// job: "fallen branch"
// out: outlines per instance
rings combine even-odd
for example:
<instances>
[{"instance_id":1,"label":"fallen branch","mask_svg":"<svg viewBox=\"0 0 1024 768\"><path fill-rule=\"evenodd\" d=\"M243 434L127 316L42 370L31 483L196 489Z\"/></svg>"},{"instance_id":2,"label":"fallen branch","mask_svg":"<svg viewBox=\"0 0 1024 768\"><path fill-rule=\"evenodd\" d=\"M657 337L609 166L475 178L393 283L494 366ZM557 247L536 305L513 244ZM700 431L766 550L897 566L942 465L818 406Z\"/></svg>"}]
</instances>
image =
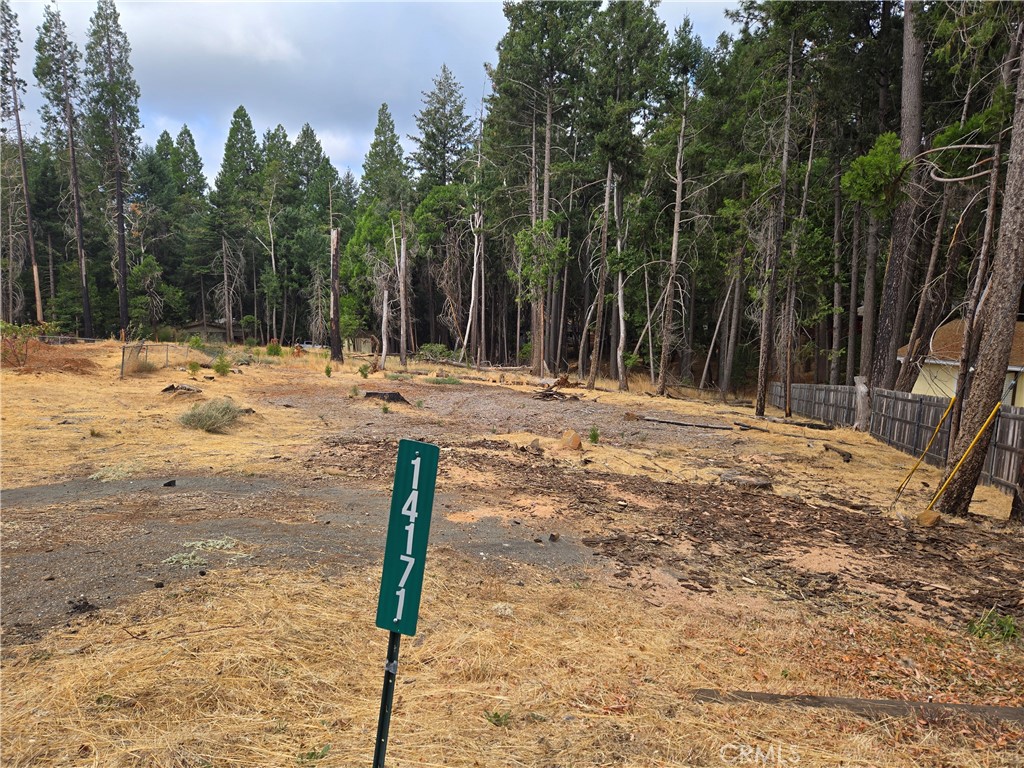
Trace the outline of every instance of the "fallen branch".
<instances>
[{"instance_id":1,"label":"fallen branch","mask_svg":"<svg viewBox=\"0 0 1024 768\"><path fill-rule=\"evenodd\" d=\"M824 443L824 447L825 451L832 451L842 457L844 463L848 463L852 461L852 453L839 448L829 443Z\"/></svg>"},{"instance_id":2,"label":"fallen branch","mask_svg":"<svg viewBox=\"0 0 1024 768\"><path fill-rule=\"evenodd\" d=\"M743 423L739 422L734 422L734 425L740 428L742 431L753 430L769 434L771 434L771 431L765 428L753 425Z\"/></svg>"},{"instance_id":3,"label":"fallen branch","mask_svg":"<svg viewBox=\"0 0 1024 768\"><path fill-rule=\"evenodd\" d=\"M657 417L643 416L642 421L685 427L708 429L715 429L731 431L734 428L730 425L706 424L693 423L676 421L656 418Z\"/></svg>"},{"instance_id":4,"label":"fallen branch","mask_svg":"<svg viewBox=\"0 0 1024 768\"><path fill-rule=\"evenodd\" d=\"M806 695L785 695L769 693L738 691L721 691L710 689L695 689L690 692L695 701L703 703L719 703L752 702L776 705L791 705L815 708L834 708L869 716L946 716L959 713L998 718L1024 724L1024 708L998 706L927 702L900 700L882 700Z\"/></svg>"}]
</instances>

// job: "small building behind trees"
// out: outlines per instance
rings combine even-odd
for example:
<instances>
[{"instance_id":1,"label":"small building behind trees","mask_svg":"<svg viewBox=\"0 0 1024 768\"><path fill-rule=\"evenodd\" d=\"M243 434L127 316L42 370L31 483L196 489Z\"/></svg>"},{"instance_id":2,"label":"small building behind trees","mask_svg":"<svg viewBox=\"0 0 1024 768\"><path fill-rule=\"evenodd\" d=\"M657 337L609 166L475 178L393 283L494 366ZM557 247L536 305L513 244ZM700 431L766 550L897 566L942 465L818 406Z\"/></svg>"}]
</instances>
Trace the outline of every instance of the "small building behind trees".
<instances>
[{"instance_id":1,"label":"small building behind trees","mask_svg":"<svg viewBox=\"0 0 1024 768\"><path fill-rule=\"evenodd\" d=\"M913 394L929 395L949 398L955 393L959 380L959 368L963 337L963 321L954 320L939 327L932 336L929 351L921 365L921 369L913 388ZM1012 348L1006 374L1003 403L1010 406L1024 407L1024 319L1016 322ZM909 350L905 344L898 352L901 362Z\"/></svg>"}]
</instances>

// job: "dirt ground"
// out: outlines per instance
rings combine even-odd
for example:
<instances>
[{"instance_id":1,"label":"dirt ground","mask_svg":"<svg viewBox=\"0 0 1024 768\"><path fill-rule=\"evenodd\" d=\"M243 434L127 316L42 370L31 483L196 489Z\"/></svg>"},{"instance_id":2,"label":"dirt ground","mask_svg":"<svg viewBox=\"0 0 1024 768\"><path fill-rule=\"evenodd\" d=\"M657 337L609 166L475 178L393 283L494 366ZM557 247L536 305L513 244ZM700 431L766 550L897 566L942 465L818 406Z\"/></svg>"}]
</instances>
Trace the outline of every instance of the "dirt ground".
<instances>
[{"instance_id":1,"label":"dirt ground","mask_svg":"<svg viewBox=\"0 0 1024 768\"><path fill-rule=\"evenodd\" d=\"M408 372L359 375L352 360L325 377L322 357L256 358L225 378L171 367L119 380L120 346L108 344L40 351L23 370L2 370L2 559L0 601L4 665L2 747L4 765L276 765L282 758L345 766L365 751L364 734L333 735L333 752L319 756L288 740L299 726L272 735L281 752L237 754L239 741L218 732L190 752L179 740L139 752L79 704L74 718L25 703L31 685L55 686L85 656L127 665L140 616L190 622L200 593L210 611L227 611L231 594L280 600L269 580L318 594L329 584L360 584L361 593L324 592L324 601L367 600L363 639L372 629L372 583L379 571L397 442L406 437L437 443L441 453L428 574L448 597L436 621L423 609L431 633L416 659L418 680L430 680L429 637L465 636L466 648L504 626L505 609L522 618L513 636L528 648L497 650L522 670L553 654L541 610L609 617L577 652L593 680L611 680L623 670L602 670L598 657L618 658L617 635L661 631L701 638L699 658L664 647L666 665L679 665L676 696L698 687L1024 707L1024 655L1021 644L974 637L966 629L991 609L1024 625L1024 557L1020 533L1004 525L1010 499L991 488L978 489L970 520L944 520L930 529L915 523L941 478L935 468L921 468L898 503L892 500L913 459L856 432L753 419L753 409L730 403L564 388L565 400L536 400L537 383L517 372L474 372L413 363ZM577 721L514 715L518 730L487 715L478 724L494 752L477 747L482 765L742 765L742 746L779 744L805 765L1024 765L1021 723L979 717L937 722L913 717L869 724L863 718L751 705L673 705L677 726L653 726L648 738L621 739L637 704L619 710L609 693L593 743L576 732ZM193 404L222 396L252 410L222 435L187 430L176 419ZM541 706L502 675L469 674L456 691L485 697L495 684L513 713ZM391 752L396 765L475 764L466 747L452 747L431 764L429 744L399 738ZM464 615L479 591L489 619L479 624ZM559 446L567 428L583 436L580 451ZM387 403L365 395L398 391L408 403ZM199 387L196 394L162 392L172 382ZM687 749L673 727L697 732ZM529 750L516 740L537 730ZM827 443L853 455L848 464Z\"/></svg>"}]
</instances>

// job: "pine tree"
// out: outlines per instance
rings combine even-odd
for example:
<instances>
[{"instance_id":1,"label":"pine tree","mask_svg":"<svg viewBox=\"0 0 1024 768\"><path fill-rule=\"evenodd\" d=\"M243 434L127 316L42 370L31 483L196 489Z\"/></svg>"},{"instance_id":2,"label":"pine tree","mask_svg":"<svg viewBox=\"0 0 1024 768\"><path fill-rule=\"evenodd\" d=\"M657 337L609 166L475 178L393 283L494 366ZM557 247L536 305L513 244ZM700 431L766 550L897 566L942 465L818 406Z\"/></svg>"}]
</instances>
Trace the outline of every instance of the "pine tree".
<instances>
[{"instance_id":1,"label":"pine tree","mask_svg":"<svg viewBox=\"0 0 1024 768\"><path fill-rule=\"evenodd\" d=\"M80 74L81 52L68 35L67 27L56 7L47 5L44 9L44 17L35 46L37 56L33 72L45 100L41 110L45 130L54 144L67 146L69 179L75 240L78 258L82 311L81 319L82 329L86 337L94 337L93 322L84 235L83 209L78 157L79 104L81 97L81 83Z\"/></svg>"},{"instance_id":2,"label":"pine tree","mask_svg":"<svg viewBox=\"0 0 1024 768\"><path fill-rule=\"evenodd\" d=\"M96 11L91 19L85 54L85 81L87 98L86 119L86 134L93 157L101 166L104 178L113 180L114 223L115 227L120 323L122 338L127 338L129 321L128 290L128 269L125 236L125 183L139 143L138 132L140 125L138 102L140 94L130 61L131 48L126 35L120 25L119 15L113 0L98 0Z\"/></svg>"},{"instance_id":3,"label":"pine tree","mask_svg":"<svg viewBox=\"0 0 1024 768\"><path fill-rule=\"evenodd\" d=\"M12 117L15 123L25 216L26 236L31 264L37 322L43 324L44 318L38 264L36 256L35 237L24 141L21 122L21 96L27 84L17 75L16 67L21 37L16 14L12 11L8 0L0 0L0 114L5 122Z\"/></svg>"},{"instance_id":4,"label":"pine tree","mask_svg":"<svg viewBox=\"0 0 1024 768\"><path fill-rule=\"evenodd\" d=\"M420 134L408 137L418 146L411 156L414 166L420 171L419 188L421 196L437 185L447 185L455 180L472 142L473 124L467 114L462 88L446 65L442 65L441 73L433 80L434 88L428 93L424 92L423 109L414 117Z\"/></svg>"},{"instance_id":5,"label":"pine tree","mask_svg":"<svg viewBox=\"0 0 1024 768\"><path fill-rule=\"evenodd\" d=\"M259 192L260 153L251 119L244 107L239 105L233 115L227 138L223 160L210 199L214 210L211 224L219 238L219 256L221 281L218 290L229 336L233 334L233 310L236 304L240 304L243 287L241 272L246 252L251 249L253 222L257 215L257 203Z\"/></svg>"},{"instance_id":6,"label":"pine tree","mask_svg":"<svg viewBox=\"0 0 1024 768\"><path fill-rule=\"evenodd\" d=\"M370 204L375 201L387 211L399 210L409 200L411 188L408 169L392 117L386 103L381 105L372 143L364 160L361 187L362 194L366 204Z\"/></svg>"}]
</instances>

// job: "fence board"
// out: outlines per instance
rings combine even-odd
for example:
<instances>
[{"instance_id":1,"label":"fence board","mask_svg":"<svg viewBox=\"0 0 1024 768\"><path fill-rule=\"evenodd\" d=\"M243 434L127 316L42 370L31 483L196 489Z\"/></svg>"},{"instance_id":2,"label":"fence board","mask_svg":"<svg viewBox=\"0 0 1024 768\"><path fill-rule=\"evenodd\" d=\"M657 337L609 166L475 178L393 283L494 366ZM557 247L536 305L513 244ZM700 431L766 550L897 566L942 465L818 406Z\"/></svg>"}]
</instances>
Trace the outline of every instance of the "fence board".
<instances>
[{"instance_id":1,"label":"fence board","mask_svg":"<svg viewBox=\"0 0 1024 768\"><path fill-rule=\"evenodd\" d=\"M881 441L911 455L920 456L950 402L944 398L877 389L872 394L871 434ZM1003 407L993 423L990 444L979 482L993 485L1007 492L1013 493L1024 456L1024 408ZM791 405L793 413L817 419L830 424L850 427L855 421L855 387L805 384L793 384ZM924 459L927 463L938 466L945 464L949 448L949 419L943 424ZM784 391L781 382L770 382L768 402L778 408L784 408Z\"/></svg>"}]
</instances>

